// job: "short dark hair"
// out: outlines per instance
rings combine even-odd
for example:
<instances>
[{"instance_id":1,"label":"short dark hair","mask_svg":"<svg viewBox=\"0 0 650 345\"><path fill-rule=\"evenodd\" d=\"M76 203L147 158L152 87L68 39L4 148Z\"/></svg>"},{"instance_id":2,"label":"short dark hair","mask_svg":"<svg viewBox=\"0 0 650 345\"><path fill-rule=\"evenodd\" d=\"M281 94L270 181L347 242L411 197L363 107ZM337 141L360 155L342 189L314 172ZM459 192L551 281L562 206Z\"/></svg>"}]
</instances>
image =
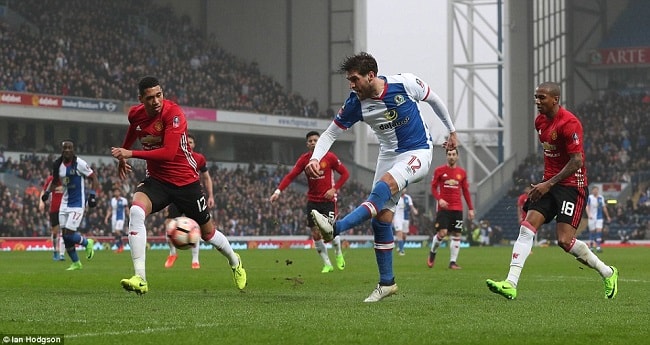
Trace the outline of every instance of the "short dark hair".
<instances>
[{"instance_id":1,"label":"short dark hair","mask_svg":"<svg viewBox=\"0 0 650 345\"><path fill-rule=\"evenodd\" d=\"M305 138L307 139L312 136L315 135L320 136L320 133L316 131L311 131L307 133Z\"/></svg>"},{"instance_id":2,"label":"short dark hair","mask_svg":"<svg viewBox=\"0 0 650 345\"><path fill-rule=\"evenodd\" d=\"M346 57L342 63L340 64L339 71L343 73L348 72L355 71L362 75L366 75L372 70L377 76L378 70L378 66L376 61L373 56L366 52L361 52L357 54L352 56Z\"/></svg>"},{"instance_id":3,"label":"short dark hair","mask_svg":"<svg viewBox=\"0 0 650 345\"><path fill-rule=\"evenodd\" d=\"M548 82L543 82L536 87L539 89L545 89L548 93L549 94L554 97L558 97L561 96L561 87L558 83L552 82L550 82L546 81Z\"/></svg>"},{"instance_id":4,"label":"short dark hair","mask_svg":"<svg viewBox=\"0 0 650 345\"><path fill-rule=\"evenodd\" d=\"M138 89L139 95L143 95L145 91L145 90L160 85L158 79L152 76L146 76L141 79L138 84Z\"/></svg>"}]
</instances>

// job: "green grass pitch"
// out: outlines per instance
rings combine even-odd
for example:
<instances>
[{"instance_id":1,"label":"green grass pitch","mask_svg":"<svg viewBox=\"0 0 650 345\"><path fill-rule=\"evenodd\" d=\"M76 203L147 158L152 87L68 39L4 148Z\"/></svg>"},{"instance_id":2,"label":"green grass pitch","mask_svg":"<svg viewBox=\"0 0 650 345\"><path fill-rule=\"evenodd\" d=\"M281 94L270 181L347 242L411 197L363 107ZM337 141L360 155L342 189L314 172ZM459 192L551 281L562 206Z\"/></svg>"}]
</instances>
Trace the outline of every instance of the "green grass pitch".
<instances>
[{"instance_id":1,"label":"green grass pitch","mask_svg":"<svg viewBox=\"0 0 650 345\"><path fill-rule=\"evenodd\" d=\"M650 281L649 247L606 248L600 258L620 269L619 294L615 300L605 300L602 281L597 273L582 266L558 247L536 248L528 260L520 281L517 299L510 301L491 293L485 285L485 278L504 279L507 273L511 248L506 246L461 249L459 260L462 270L447 270L448 249L440 249L434 269L426 267L427 249L407 249L406 256L394 256L394 264L399 293L378 303L362 303L377 283L378 277L373 251L369 249L350 249L345 252L347 264L346 270L321 275L321 262L314 250L253 250L240 252L248 275L248 286L244 293L236 290L226 260L214 250L201 251L201 270L190 269L190 252L181 252L174 268L163 268L167 251L148 251L147 258L149 293L140 296L123 291L118 281L132 275L132 265L129 253L97 252L93 261L87 261L80 252L84 270L66 272L69 262L52 262L50 252L0 252L0 334L64 335L64 344L223 344L393 344L398 345L421 344L639 344L648 341Z\"/></svg>"}]
</instances>

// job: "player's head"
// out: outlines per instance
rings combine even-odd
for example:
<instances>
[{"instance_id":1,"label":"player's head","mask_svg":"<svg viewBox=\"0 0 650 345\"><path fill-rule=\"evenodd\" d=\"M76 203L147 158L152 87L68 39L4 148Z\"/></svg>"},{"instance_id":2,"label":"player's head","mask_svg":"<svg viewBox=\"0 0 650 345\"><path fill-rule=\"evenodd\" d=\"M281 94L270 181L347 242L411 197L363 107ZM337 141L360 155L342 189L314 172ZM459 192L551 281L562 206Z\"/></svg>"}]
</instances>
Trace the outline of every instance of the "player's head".
<instances>
[{"instance_id":1,"label":"player's head","mask_svg":"<svg viewBox=\"0 0 650 345\"><path fill-rule=\"evenodd\" d=\"M119 187L115 186L114 188L113 186L113 194L116 198L117 197L121 196L121 189Z\"/></svg>"},{"instance_id":2,"label":"player's head","mask_svg":"<svg viewBox=\"0 0 650 345\"><path fill-rule=\"evenodd\" d=\"M593 187L592 187L591 191L594 196L598 196L599 192L599 187L595 186Z\"/></svg>"},{"instance_id":3,"label":"player's head","mask_svg":"<svg viewBox=\"0 0 650 345\"><path fill-rule=\"evenodd\" d=\"M139 101L143 104L148 115L153 116L159 114L162 109L162 102L164 98L162 88L157 78L150 76L148 76L141 79L138 84L138 97Z\"/></svg>"},{"instance_id":4,"label":"player's head","mask_svg":"<svg viewBox=\"0 0 650 345\"><path fill-rule=\"evenodd\" d=\"M63 161L68 162L72 161L75 155L74 148L74 143L71 139L66 139L61 142L61 144Z\"/></svg>"},{"instance_id":5,"label":"player's head","mask_svg":"<svg viewBox=\"0 0 650 345\"><path fill-rule=\"evenodd\" d=\"M559 84L551 82L543 82L536 87L534 97L537 108L540 113L548 116L552 116L556 113L559 108L559 102L561 91Z\"/></svg>"},{"instance_id":6,"label":"player's head","mask_svg":"<svg viewBox=\"0 0 650 345\"><path fill-rule=\"evenodd\" d=\"M311 131L306 134L306 144L308 149L312 151L313 151L320 136L319 132L315 131Z\"/></svg>"},{"instance_id":7,"label":"player's head","mask_svg":"<svg viewBox=\"0 0 650 345\"><path fill-rule=\"evenodd\" d=\"M456 165L458 158L458 149L456 148L452 149L447 149L446 152L446 156L447 162L449 166L453 167Z\"/></svg>"},{"instance_id":8,"label":"player's head","mask_svg":"<svg viewBox=\"0 0 650 345\"><path fill-rule=\"evenodd\" d=\"M194 150L195 146L195 139L194 135L190 134L187 135L188 139L188 143L191 149Z\"/></svg>"},{"instance_id":9,"label":"player's head","mask_svg":"<svg viewBox=\"0 0 650 345\"><path fill-rule=\"evenodd\" d=\"M340 64L339 71L346 74L346 79L348 80L350 89L354 90L358 94L361 99L369 98L374 96L374 92L371 83L377 77L378 67L376 60L373 56L365 52L361 52L361 53L348 57Z\"/></svg>"}]
</instances>

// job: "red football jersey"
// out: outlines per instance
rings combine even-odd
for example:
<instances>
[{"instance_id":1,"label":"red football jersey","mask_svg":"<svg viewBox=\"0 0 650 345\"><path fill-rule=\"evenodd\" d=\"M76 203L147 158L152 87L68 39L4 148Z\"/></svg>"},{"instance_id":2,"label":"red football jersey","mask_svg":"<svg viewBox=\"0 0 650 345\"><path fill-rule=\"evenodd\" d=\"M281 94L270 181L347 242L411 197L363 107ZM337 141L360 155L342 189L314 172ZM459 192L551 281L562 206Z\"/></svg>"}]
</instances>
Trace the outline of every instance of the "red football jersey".
<instances>
[{"instance_id":1,"label":"red football jersey","mask_svg":"<svg viewBox=\"0 0 650 345\"><path fill-rule=\"evenodd\" d=\"M193 157L196 162L197 170L200 172L204 172L208 170L207 167L207 161L204 155L200 153L193 151L192 154Z\"/></svg>"},{"instance_id":2,"label":"red football jersey","mask_svg":"<svg viewBox=\"0 0 650 345\"><path fill-rule=\"evenodd\" d=\"M558 112L552 120L543 114L538 115L535 120L535 127L538 134L539 140L542 145L544 154L544 174L543 179L547 180L558 174L564 167L570 159L570 154L577 153L581 153L583 160L583 165L574 174L559 182L560 185L579 187L583 187L587 186L587 177L585 157L583 146L583 130L582 125L575 115L561 106Z\"/></svg>"},{"instance_id":3,"label":"red football jersey","mask_svg":"<svg viewBox=\"0 0 650 345\"><path fill-rule=\"evenodd\" d=\"M61 191L56 191L56 187L54 190L53 188L51 195L49 212L52 213L58 212L59 210L63 195L62 189ZM46 180L43 186L44 191L49 189L51 184L53 181L53 175L49 175ZM59 181L59 186L61 185Z\"/></svg>"},{"instance_id":4,"label":"red football jersey","mask_svg":"<svg viewBox=\"0 0 650 345\"><path fill-rule=\"evenodd\" d=\"M176 186L183 186L198 181L199 177L197 163L192 155L192 151L188 143L186 118L180 107L174 102L167 100L163 100L162 111L152 118L147 114L142 104L134 106L129 110L128 119L130 124L122 148L130 149L137 138L141 143L143 150L133 150L133 157L147 160L147 175L160 181L172 184Z\"/></svg>"},{"instance_id":5,"label":"red football jersey","mask_svg":"<svg viewBox=\"0 0 650 345\"><path fill-rule=\"evenodd\" d=\"M459 211L463 211L463 206L461 198L461 192L464 197L469 210L473 210L473 209L466 172L465 170L459 167L455 167L453 168L445 164L445 165L437 167L434 171L433 177L431 183L431 191L433 196L436 200L443 199L448 202L448 207L444 210ZM441 210L439 203L437 209Z\"/></svg>"},{"instance_id":6,"label":"red football jersey","mask_svg":"<svg viewBox=\"0 0 650 345\"><path fill-rule=\"evenodd\" d=\"M333 187L339 190L349 177L349 172L335 154L328 152L320 161L320 168L323 174L315 179L307 176L308 184L308 188L307 197L309 201L316 202L336 201L336 195L334 200L329 200L324 197L325 193ZM290 183L301 173L303 173L305 168L311 159L312 152L307 152L300 156L291 171L283 178L278 187L281 191L287 188ZM340 176L337 182L335 181L333 171L338 172Z\"/></svg>"}]
</instances>

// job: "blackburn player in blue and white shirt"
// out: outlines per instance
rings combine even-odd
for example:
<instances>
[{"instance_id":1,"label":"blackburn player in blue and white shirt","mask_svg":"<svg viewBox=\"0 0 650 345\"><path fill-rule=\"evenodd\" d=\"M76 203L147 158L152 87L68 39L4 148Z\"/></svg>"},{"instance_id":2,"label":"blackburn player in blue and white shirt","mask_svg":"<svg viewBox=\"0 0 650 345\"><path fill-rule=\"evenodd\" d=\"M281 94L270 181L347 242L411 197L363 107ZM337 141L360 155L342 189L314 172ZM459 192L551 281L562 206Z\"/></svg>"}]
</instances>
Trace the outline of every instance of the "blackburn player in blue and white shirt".
<instances>
[{"instance_id":1,"label":"blackburn player in blue and white shirt","mask_svg":"<svg viewBox=\"0 0 650 345\"><path fill-rule=\"evenodd\" d=\"M592 188L591 193L587 199L586 206L586 211L588 218L588 224L590 244L590 248L598 252L602 251L601 247L602 241L602 235L604 220L604 216L606 216L608 223L611 219L607 209L605 200L603 196L599 194L599 188L596 186Z\"/></svg>"},{"instance_id":2,"label":"blackburn player in blue and white shirt","mask_svg":"<svg viewBox=\"0 0 650 345\"><path fill-rule=\"evenodd\" d=\"M63 194L59 211L59 223L62 230L66 251L73 262L67 270L78 270L83 268L76 251L76 244L84 246L87 259L92 259L94 255L94 240L82 236L77 230L82 221L86 203L85 178L91 179L92 188L89 192L88 207L95 207L97 203L96 192L99 188L99 183L95 173L86 161L76 156L74 150L74 143L70 140L63 140L62 145L62 156L53 163L53 172L54 180L51 186L56 186L60 182L63 189ZM49 195L52 187L45 193Z\"/></svg>"},{"instance_id":3,"label":"blackburn player in blue and white shirt","mask_svg":"<svg viewBox=\"0 0 650 345\"><path fill-rule=\"evenodd\" d=\"M431 91L427 83L410 73L379 77L377 62L370 54L363 52L346 58L340 65L340 71L345 73L352 92L328 128L321 134L305 171L309 176L316 177L321 174L320 160L328 151L339 135L359 121L363 121L371 127L378 139L380 146L372 190L367 200L343 218L332 223L329 218L313 209L311 213L325 240L329 241L335 236L371 219L374 236L374 245L379 274L379 284L363 302L376 302L396 293L398 288L394 280L392 251L394 247L392 223L397 202L407 185L420 181L428 175L432 159L434 145L427 125L419 109L419 100L428 103L449 132L448 140L442 145L449 149L455 148L457 143L456 132L447 109L439 97Z\"/></svg>"},{"instance_id":4,"label":"blackburn player in blue and white shirt","mask_svg":"<svg viewBox=\"0 0 650 345\"><path fill-rule=\"evenodd\" d=\"M111 222L111 230L115 238L114 244L117 253L123 252L123 241L122 239L125 234L124 227L127 222L127 219L129 211L129 204L127 199L122 195L121 186L113 186L113 196L110 201L108 211L105 218L105 222L107 225L110 218Z\"/></svg>"},{"instance_id":5,"label":"blackburn player in blue and white shirt","mask_svg":"<svg viewBox=\"0 0 650 345\"><path fill-rule=\"evenodd\" d=\"M418 211L414 204L410 195L406 193L406 189L405 189L397 204L393 220L393 225L397 242L399 255L405 255L404 247L405 245L406 236L409 232L411 213L415 216L418 216Z\"/></svg>"}]
</instances>

